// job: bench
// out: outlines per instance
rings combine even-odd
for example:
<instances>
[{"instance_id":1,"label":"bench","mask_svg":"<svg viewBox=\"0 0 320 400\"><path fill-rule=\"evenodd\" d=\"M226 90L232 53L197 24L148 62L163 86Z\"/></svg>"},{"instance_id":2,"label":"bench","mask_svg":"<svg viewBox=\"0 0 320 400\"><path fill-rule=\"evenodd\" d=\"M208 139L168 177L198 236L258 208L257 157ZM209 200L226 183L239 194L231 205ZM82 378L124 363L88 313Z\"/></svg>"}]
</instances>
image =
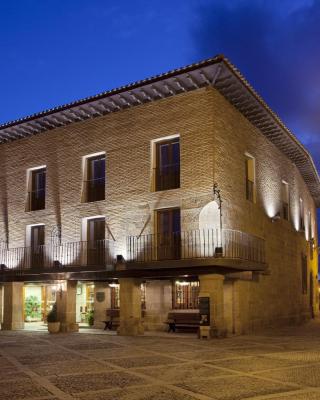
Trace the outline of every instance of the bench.
<instances>
[{"instance_id":1,"label":"bench","mask_svg":"<svg viewBox=\"0 0 320 400\"><path fill-rule=\"evenodd\" d=\"M107 309L106 312L106 320L101 322L105 323L105 324L104 330L108 330L106 329L112 330L112 327L115 326L119 326L120 320L120 309Z\"/></svg>"},{"instance_id":2,"label":"bench","mask_svg":"<svg viewBox=\"0 0 320 400\"><path fill-rule=\"evenodd\" d=\"M106 312L106 320L102 321L105 325L104 330L112 330L113 327L118 327L120 323L120 309L107 309ZM141 313L142 318L144 318L145 314L145 310L143 309L142 308Z\"/></svg>"},{"instance_id":3,"label":"bench","mask_svg":"<svg viewBox=\"0 0 320 400\"><path fill-rule=\"evenodd\" d=\"M168 315L167 321L164 323L168 324L168 332L175 332L177 328L198 328L200 325L200 316L199 312L169 312Z\"/></svg>"}]
</instances>

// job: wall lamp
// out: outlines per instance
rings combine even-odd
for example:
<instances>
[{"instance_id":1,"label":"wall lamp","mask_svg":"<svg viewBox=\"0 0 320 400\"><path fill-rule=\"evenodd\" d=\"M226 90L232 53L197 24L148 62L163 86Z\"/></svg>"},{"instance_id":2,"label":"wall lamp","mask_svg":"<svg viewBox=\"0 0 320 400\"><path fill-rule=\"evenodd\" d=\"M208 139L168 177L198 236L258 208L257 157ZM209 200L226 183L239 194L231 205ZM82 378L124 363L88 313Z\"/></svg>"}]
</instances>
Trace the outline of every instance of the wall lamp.
<instances>
[{"instance_id":1,"label":"wall lamp","mask_svg":"<svg viewBox=\"0 0 320 400\"><path fill-rule=\"evenodd\" d=\"M271 220L273 223L280 220L281 219L280 212L278 212L275 214L276 215L272 217Z\"/></svg>"},{"instance_id":2,"label":"wall lamp","mask_svg":"<svg viewBox=\"0 0 320 400\"><path fill-rule=\"evenodd\" d=\"M0 270L3 271L7 269L7 266L4 264L0 264Z\"/></svg>"}]
</instances>

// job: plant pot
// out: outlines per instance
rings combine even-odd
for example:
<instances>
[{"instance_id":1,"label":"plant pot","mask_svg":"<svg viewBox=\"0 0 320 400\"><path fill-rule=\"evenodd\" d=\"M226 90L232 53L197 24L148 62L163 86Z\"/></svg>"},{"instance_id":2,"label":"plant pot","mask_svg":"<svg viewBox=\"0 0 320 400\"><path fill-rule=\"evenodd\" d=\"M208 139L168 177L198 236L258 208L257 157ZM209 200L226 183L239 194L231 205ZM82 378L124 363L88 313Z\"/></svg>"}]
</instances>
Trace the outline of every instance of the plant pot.
<instances>
[{"instance_id":1,"label":"plant pot","mask_svg":"<svg viewBox=\"0 0 320 400\"><path fill-rule=\"evenodd\" d=\"M49 333L59 333L60 329L60 322L48 322L48 329Z\"/></svg>"}]
</instances>

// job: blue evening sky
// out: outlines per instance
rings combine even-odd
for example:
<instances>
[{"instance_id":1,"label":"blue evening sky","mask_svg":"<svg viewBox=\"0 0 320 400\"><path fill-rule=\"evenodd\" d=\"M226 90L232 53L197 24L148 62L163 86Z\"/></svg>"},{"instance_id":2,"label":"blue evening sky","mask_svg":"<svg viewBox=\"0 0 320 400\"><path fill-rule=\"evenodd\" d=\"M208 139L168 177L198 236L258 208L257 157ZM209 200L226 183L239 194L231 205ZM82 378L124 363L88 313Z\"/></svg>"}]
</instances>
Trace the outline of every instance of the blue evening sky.
<instances>
[{"instance_id":1,"label":"blue evening sky","mask_svg":"<svg viewBox=\"0 0 320 400\"><path fill-rule=\"evenodd\" d=\"M0 0L0 46L1 52L0 75L0 123L15 119L48 108L125 84L221 53L225 54L243 73L267 102L311 152L320 170L320 0L314 0L86 0Z\"/></svg>"}]
</instances>

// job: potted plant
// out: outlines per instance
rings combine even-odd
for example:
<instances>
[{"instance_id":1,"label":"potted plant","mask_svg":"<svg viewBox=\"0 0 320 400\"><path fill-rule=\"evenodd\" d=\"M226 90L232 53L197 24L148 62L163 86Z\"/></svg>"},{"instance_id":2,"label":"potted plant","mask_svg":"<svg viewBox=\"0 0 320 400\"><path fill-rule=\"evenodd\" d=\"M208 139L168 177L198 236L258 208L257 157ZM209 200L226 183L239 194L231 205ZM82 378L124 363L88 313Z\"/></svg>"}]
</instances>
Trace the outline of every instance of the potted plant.
<instances>
[{"instance_id":1,"label":"potted plant","mask_svg":"<svg viewBox=\"0 0 320 400\"><path fill-rule=\"evenodd\" d=\"M94 312L93 310L89 310L86 315L86 319L89 326L93 326L94 324Z\"/></svg>"},{"instance_id":2,"label":"potted plant","mask_svg":"<svg viewBox=\"0 0 320 400\"><path fill-rule=\"evenodd\" d=\"M60 323L58 320L57 310L57 306L55 302L54 304L47 316L48 329L49 333L58 333L60 330Z\"/></svg>"},{"instance_id":3,"label":"potted plant","mask_svg":"<svg viewBox=\"0 0 320 400\"><path fill-rule=\"evenodd\" d=\"M26 322L40 321L41 319L41 305L37 297L35 296L30 296L26 298L25 303L25 318Z\"/></svg>"}]
</instances>

